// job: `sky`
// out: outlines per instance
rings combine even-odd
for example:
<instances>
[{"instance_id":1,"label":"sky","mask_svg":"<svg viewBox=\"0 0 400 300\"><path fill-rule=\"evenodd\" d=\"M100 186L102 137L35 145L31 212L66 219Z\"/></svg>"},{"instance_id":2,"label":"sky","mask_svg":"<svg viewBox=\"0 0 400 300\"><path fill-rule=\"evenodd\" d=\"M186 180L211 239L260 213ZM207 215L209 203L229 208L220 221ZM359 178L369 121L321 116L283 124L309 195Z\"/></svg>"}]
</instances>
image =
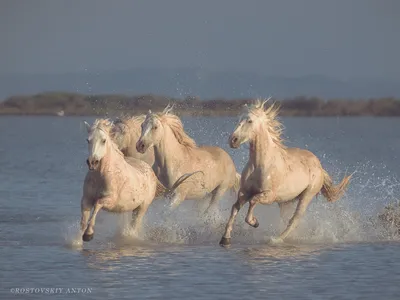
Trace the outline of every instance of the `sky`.
<instances>
[{"instance_id":1,"label":"sky","mask_svg":"<svg viewBox=\"0 0 400 300\"><path fill-rule=\"evenodd\" d=\"M72 72L118 70L142 67L149 68L167 68L198 67L211 70L244 70L269 75L287 76L324 75L340 79L359 78L372 78L400 80L400 1L394 0L278 0L274 1L264 0L120 0L116 1L102 0L1 0L0 5L0 73L61 73Z\"/></svg>"}]
</instances>

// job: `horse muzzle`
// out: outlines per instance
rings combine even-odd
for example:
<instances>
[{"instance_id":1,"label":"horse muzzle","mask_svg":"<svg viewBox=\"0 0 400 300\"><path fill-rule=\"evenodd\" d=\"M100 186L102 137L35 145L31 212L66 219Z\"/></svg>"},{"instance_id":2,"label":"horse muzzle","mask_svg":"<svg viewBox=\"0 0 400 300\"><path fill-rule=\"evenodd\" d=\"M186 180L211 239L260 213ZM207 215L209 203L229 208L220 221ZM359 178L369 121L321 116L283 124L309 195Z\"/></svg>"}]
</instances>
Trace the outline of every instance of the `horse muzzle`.
<instances>
[{"instance_id":1,"label":"horse muzzle","mask_svg":"<svg viewBox=\"0 0 400 300\"><path fill-rule=\"evenodd\" d=\"M229 139L229 143L230 147L235 149L239 147L240 146L240 142L238 138L236 136L232 135Z\"/></svg>"},{"instance_id":2,"label":"horse muzzle","mask_svg":"<svg viewBox=\"0 0 400 300\"><path fill-rule=\"evenodd\" d=\"M136 143L136 150L140 153L144 154L146 152L147 148L144 142L140 140Z\"/></svg>"},{"instance_id":3,"label":"horse muzzle","mask_svg":"<svg viewBox=\"0 0 400 300\"><path fill-rule=\"evenodd\" d=\"M92 158L88 158L86 162L88 166L89 170L94 170L98 167L99 163L99 160Z\"/></svg>"}]
</instances>

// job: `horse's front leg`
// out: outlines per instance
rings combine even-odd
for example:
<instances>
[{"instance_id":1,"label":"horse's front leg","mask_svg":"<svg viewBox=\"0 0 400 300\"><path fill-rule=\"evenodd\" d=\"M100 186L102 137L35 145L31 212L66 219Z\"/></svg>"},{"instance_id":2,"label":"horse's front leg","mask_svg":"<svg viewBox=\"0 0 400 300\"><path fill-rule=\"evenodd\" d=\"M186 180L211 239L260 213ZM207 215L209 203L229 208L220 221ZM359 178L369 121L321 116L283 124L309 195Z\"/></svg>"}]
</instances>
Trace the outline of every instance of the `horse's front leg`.
<instances>
[{"instance_id":1,"label":"horse's front leg","mask_svg":"<svg viewBox=\"0 0 400 300\"><path fill-rule=\"evenodd\" d=\"M87 197L83 196L81 200L81 213L80 230L81 236L86 231L88 224L88 223L90 216L91 211L93 207L92 203L91 202Z\"/></svg>"},{"instance_id":2,"label":"horse's front leg","mask_svg":"<svg viewBox=\"0 0 400 300\"><path fill-rule=\"evenodd\" d=\"M84 239L82 240L87 242L93 240L95 221L96 223L96 218L99 211L101 210L105 203L111 201L111 199L105 198L99 200L95 203L93 212L90 219L88 226L82 238Z\"/></svg>"},{"instance_id":3,"label":"horse's front leg","mask_svg":"<svg viewBox=\"0 0 400 300\"><path fill-rule=\"evenodd\" d=\"M275 201L275 197L273 193L269 191L265 192L263 192L252 197L249 202L249 207L247 215L245 219L245 222L249 224L251 226L255 228L259 227L259 223L257 219L253 214L254 209L257 203L266 204L270 204L274 202Z\"/></svg>"},{"instance_id":4,"label":"horse's front leg","mask_svg":"<svg viewBox=\"0 0 400 300\"><path fill-rule=\"evenodd\" d=\"M253 213L255 206L258 203L253 199L249 201L249 207L247 215L245 219L245 222L249 224L251 226L255 228L257 228L259 227L259 223L257 219L257 218L254 217Z\"/></svg>"},{"instance_id":5,"label":"horse's front leg","mask_svg":"<svg viewBox=\"0 0 400 300\"><path fill-rule=\"evenodd\" d=\"M235 204L234 203L231 210L231 214L226 226L224 235L223 236L220 241L220 245L222 246L226 246L230 245L231 241L231 232L233 228L233 224L237 214L241 208L245 203L247 201L247 197L245 197L245 195L239 191L238 196L238 198Z\"/></svg>"}]
</instances>

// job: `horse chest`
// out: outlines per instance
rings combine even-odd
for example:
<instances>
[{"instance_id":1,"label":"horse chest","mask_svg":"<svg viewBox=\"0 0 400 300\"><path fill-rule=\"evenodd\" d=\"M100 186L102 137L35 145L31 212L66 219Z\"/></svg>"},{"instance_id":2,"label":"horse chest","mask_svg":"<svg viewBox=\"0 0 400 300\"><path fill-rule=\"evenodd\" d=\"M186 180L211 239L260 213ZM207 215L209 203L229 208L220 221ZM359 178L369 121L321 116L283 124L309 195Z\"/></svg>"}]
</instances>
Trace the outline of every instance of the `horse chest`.
<instances>
[{"instance_id":1,"label":"horse chest","mask_svg":"<svg viewBox=\"0 0 400 300\"><path fill-rule=\"evenodd\" d=\"M174 175L171 169L165 168L156 168L155 171L155 173L160 182L166 187L171 188L175 182L179 177L180 176L174 176Z\"/></svg>"},{"instance_id":2,"label":"horse chest","mask_svg":"<svg viewBox=\"0 0 400 300\"><path fill-rule=\"evenodd\" d=\"M267 174L262 170L258 169L253 169L248 175L245 181L243 186L246 191L250 193L259 193L264 191L270 188L271 184L271 176Z\"/></svg>"}]
</instances>

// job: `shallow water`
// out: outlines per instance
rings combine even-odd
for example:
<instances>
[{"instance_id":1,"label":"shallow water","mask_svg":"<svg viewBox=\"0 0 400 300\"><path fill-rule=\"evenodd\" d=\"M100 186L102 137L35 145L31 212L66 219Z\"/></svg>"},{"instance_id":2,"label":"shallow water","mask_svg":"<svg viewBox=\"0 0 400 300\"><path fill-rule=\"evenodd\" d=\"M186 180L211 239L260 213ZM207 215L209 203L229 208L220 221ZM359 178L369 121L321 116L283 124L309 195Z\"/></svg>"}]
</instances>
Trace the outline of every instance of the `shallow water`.
<instances>
[{"instance_id":1,"label":"shallow water","mask_svg":"<svg viewBox=\"0 0 400 300\"><path fill-rule=\"evenodd\" d=\"M261 225L255 230L244 223L245 208L241 211L235 225L230 249L218 246L233 200L228 194L220 201L220 208L209 217L203 217L200 213L206 204L187 201L174 212L165 212L163 201L154 202L146 217L143 235L138 239L131 237L127 226L130 218L129 213L121 216L101 212L98 218L94 240L82 245L76 235L80 212L81 185L86 172L86 132L82 124L82 118L66 117L1 117L0 125L0 299L40 299L48 297L83 299L135 298L202 299L262 298L267 299L398 299L400 274L400 243L395 235L376 224L376 216L384 205L398 197L400 168L398 153L400 144L399 119L349 118L283 118L287 145L307 148L317 154L324 166L338 181L346 172L357 171L345 197L335 203L327 203L322 197L314 199L298 228L284 244L269 244L269 238L283 229L276 205L256 207L255 213ZM240 172L247 160L247 146L237 150L229 149L226 142L236 118L183 118L185 129L201 144L216 144L227 150L233 158Z\"/></svg>"}]
</instances>

